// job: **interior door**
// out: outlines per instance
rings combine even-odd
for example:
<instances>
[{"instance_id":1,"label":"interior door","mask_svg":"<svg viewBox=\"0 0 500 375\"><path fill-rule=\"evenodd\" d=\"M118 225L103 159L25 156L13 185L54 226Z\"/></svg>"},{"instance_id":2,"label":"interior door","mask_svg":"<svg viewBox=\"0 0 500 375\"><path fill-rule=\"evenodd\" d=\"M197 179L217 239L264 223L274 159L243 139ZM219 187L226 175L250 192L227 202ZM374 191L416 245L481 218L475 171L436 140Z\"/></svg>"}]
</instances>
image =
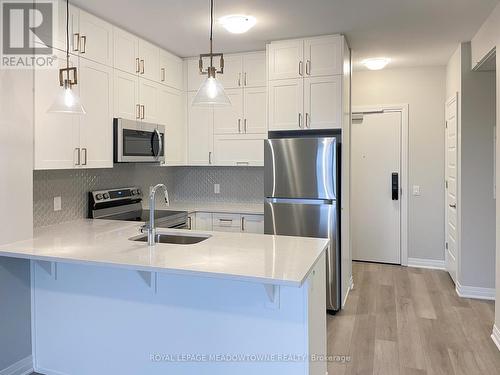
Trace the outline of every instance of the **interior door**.
<instances>
[{"instance_id":1,"label":"interior door","mask_svg":"<svg viewBox=\"0 0 500 375\"><path fill-rule=\"evenodd\" d=\"M352 164L351 179L351 196L352 242L353 260L381 262L386 263L401 264L401 201L400 197L401 155L401 138L402 116L401 112L381 112L361 115L353 118L351 137L351 160Z\"/></svg>"},{"instance_id":2,"label":"interior door","mask_svg":"<svg viewBox=\"0 0 500 375\"><path fill-rule=\"evenodd\" d=\"M445 232L446 240L445 251L446 268L453 280L456 282L457 265L458 233L457 196L457 179L458 175L457 160L457 99L455 96L446 103L446 148L445 163L446 167L445 171L446 175L446 227Z\"/></svg>"}]
</instances>

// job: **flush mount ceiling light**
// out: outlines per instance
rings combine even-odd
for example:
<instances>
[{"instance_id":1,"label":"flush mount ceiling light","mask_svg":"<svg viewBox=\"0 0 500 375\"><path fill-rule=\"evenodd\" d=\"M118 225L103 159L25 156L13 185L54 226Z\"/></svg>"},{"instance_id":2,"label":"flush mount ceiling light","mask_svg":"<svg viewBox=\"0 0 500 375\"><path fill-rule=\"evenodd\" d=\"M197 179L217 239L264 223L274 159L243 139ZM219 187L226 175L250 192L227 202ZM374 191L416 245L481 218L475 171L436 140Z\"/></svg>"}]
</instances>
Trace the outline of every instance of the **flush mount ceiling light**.
<instances>
[{"instance_id":1,"label":"flush mount ceiling light","mask_svg":"<svg viewBox=\"0 0 500 375\"><path fill-rule=\"evenodd\" d=\"M380 70L384 68L390 61L390 59L386 58L370 58L372 59L367 59L362 61L362 64L366 66L369 70Z\"/></svg>"},{"instance_id":2,"label":"flush mount ceiling light","mask_svg":"<svg viewBox=\"0 0 500 375\"><path fill-rule=\"evenodd\" d=\"M73 88L78 83L77 74L77 67L70 67L69 58L69 2L66 0L66 67L59 69L59 83L61 89L52 105L47 111L51 113L61 113L82 115L86 113L84 108L81 103L78 95Z\"/></svg>"},{"instance_id":3,"label":"flush mount ceiling light","mask_svg":"<svg viewBox=\"0 0 500 375\"><path fill-rule=\"evenodd\" d=\"M207 74L207 78L199 89L192 103L193 106L227 106L232 104L226 94L222 85L216 78L216 74L224 74L224 59L222 53L213 53L213 0L210 0L210 52L207 54L200 54L199 63L200 74ZM219 70L215 68L213 63L214 57L220 57ZM209 58L210 66L205 69L203 65L203 58Z\"/></svg>"},{"instance_id":4,"label":"flush mount ceiling light","mask_svg":"<svg viewBox=\"0 0 500 375\"><path fill-rule=\"evenodd\" d=\"M256 18L252 16L242 15L229 15L223 17L219 19L219 23L228 31L232 33L239 34L247 32L250 29L256 24Z\"/></svg>"}]
</instances>

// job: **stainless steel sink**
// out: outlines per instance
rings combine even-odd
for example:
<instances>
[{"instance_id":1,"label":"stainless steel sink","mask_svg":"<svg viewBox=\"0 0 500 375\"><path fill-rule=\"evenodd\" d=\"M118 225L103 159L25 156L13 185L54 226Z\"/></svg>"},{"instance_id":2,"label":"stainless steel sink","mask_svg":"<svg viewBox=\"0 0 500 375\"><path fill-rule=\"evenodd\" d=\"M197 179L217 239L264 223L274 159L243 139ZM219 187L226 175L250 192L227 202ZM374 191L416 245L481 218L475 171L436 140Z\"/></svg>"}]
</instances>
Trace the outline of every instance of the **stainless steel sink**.
<instances>
[{"instance_id":1,"label":"stainless steel sink","mask_svg":"<svg viewBox=\"0 0 500 375\"><path fill-rule=\"evenodd\" d=\"M157 243L168 244L189 245L198 243L203 241L209 238L209 235L189 235L157 233L155 237L155 242ZM131 238L132 241L147 242L149 237L146 234Z\"/></svg>"}]
</instances>

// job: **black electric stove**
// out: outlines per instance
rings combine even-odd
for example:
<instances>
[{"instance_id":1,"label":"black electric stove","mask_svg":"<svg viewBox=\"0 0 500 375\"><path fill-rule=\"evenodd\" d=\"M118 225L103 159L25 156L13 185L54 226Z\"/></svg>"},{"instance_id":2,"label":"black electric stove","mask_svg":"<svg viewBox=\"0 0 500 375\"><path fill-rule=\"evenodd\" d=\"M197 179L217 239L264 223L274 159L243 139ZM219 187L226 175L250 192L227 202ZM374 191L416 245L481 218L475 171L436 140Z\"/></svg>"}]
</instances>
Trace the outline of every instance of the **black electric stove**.
<instances>
[{"instance_id":1,"label":"black electric stove","mask_svg":"<svg viewBox=\"0 0 500 375\"><path fill-rule=\"evenodd\" d=\"M89 192L89 218L97 219L116 220L128 221L149 222L149 210L142 209L142 193L140 189L136 187L130 187L128 188L122 188ZM166 210L155 210L155 223L157 227L164 228L188 228L188 215L187 211L180 211L168 210L166 206Z\"/></svg>"}]
</instances>

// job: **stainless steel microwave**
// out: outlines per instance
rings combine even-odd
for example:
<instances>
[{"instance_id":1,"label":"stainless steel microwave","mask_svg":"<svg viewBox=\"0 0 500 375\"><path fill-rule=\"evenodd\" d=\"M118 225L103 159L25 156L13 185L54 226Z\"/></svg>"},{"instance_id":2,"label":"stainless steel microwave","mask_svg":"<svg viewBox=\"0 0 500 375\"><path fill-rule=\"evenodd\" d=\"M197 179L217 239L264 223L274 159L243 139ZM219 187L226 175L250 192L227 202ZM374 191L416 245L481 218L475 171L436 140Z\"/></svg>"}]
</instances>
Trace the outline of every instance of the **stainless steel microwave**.
<instances>
[{"instance_id":1,"label":"stainless steel microwave","mask_svg":"<svg viewBox=\"0 0 500 375\"><path fill-rule=\"evenodd\" d=\"M114 163L160 163L165 161L165 126L161 125L141 122L118 118L114 118L113 122L114 136Z\"/></svg>"}]
</instances>

